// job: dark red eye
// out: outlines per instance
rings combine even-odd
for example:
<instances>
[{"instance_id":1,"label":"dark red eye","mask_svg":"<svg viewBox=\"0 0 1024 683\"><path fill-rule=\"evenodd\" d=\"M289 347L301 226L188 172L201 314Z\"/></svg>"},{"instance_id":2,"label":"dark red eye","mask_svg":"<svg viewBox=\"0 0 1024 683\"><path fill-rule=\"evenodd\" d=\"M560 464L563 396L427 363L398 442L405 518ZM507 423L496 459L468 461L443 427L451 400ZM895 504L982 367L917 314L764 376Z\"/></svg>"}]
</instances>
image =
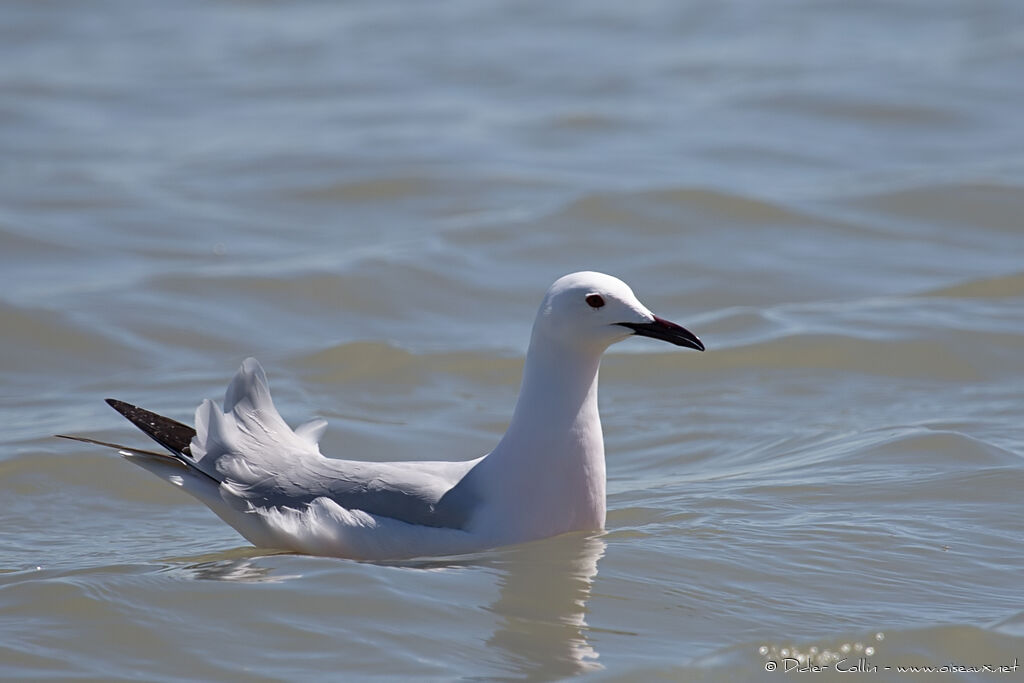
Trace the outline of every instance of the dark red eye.
<instances>
[{"instance_id":1,"label":"dark red eye","mask_svg":"<svg viewBox=\"0 0 1024 683\"><path fill-rule=\"evenodd\" d=\"M595 309L603 307L605 304L603 297L597 294L591 294L587 295L585 299L588 305Z\"/></svg>"}]
</instances>

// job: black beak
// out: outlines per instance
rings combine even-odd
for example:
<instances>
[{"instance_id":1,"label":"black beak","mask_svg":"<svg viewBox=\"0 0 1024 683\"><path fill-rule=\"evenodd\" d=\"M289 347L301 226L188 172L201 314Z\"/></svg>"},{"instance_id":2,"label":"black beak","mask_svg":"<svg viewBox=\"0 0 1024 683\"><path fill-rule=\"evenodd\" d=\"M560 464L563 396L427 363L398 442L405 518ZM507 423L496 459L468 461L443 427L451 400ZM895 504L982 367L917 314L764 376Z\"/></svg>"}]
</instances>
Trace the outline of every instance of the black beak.
<instances>
[{"instance_id":1,"label":"black beak","mask_svg":"<svg viewBox=\"0 0 1024 683\"><path fill-rule=\"evenodd\" d=\"M704 351L706 347L697 336L685 328L679 325L655 316L654 321L647 323L616 323L620 325L632 329L635 334L665 341L676 345Z\"/></svg>"}]
</instances>

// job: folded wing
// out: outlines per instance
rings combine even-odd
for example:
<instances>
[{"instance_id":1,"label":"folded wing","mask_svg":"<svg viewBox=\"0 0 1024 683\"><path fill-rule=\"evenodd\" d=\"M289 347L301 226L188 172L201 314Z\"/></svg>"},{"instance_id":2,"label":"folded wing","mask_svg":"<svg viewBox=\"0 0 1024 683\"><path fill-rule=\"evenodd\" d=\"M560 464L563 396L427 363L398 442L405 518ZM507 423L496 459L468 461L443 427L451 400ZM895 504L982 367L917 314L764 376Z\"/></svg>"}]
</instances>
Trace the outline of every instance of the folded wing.
<instances>
[{"instance_id":1,"label":"folded wing","mask_svg":"<svg viewBox=\"0 0 1024 683\"><path fill-rule=\"evenodd\" d=\"M226 391L223 408L206 399L196 411L195 428L112 398L108 403L173 455L182 464L219 484L220 496L235 498L256 508L303 508L319 498L328 498L339 506L416 525L463 529L472 511L469 505L439 504L442 498L477 462L390 462L380 463L326 458L320 452L318 442L327 422L316 419L292 431L274 406L263 369L255 359L246 359Z\"/></svg>"}]
</instances>

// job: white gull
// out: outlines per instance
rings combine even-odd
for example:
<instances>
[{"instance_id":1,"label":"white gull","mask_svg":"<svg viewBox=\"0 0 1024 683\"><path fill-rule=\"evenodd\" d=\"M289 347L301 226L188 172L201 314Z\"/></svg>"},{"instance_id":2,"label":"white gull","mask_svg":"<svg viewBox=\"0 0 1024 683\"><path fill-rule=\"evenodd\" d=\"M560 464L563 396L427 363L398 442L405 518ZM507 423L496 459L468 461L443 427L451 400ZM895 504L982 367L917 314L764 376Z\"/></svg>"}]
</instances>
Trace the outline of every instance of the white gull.
<instances>
[{"instance_id":1,"label":"white gull","mask_svg":"<svg viewBox=\"0 0 1024 683\"><path fill-rule=\"evenodd\" d=\"M578 272L561 277L547 291L535 319L518 400L506 433L491 453L471 461L366 462L323 457L318 444L327 422L319 418L292 430L274 407L262 366L253 358L246 359L226 391L223 408L207 398L196 410L194 428L111 398L107 402L169 451L170 455L76 437L65 437L118 448L125 457L193 495L256 546L365 560L382 560L464 553L576 531L603 529L606 515L604 446L597 401L598 372L602 354L610 345L636 334L699 350L705 347L695 334L650 312L622 280L598 272Z\"/></svg>"}]
</instances>

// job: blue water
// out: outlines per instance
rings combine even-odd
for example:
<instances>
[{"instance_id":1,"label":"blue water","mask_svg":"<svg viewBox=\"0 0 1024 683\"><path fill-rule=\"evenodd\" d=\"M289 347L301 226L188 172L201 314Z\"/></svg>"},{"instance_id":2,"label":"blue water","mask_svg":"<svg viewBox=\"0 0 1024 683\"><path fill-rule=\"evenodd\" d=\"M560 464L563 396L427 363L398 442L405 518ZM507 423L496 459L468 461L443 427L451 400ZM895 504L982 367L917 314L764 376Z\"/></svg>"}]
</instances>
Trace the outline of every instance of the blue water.
<instances>
[{"instance_id":1,"label":"blue water","mask_svg":"<svg viewBox=\"0 0 1024 683\"><path fill-rule=\"evenodd\" d=\"M906 680L897 666L1008 666L1024 656L1022 516L1024 380L1024 85L1024 6L1012 3L911 2L378 3L187 1L161 7L111 2L7 2L0 9L0 485L0 675L6 680L319 680L391 678L764 680L766 668L817 663L825 679L864 661L872 680ZM256 354L267 369L278 407L290 422L326 416L325 453L352 458L475 458L492 448L512 412L531 320L545 287L558 276L585 267L621 276L653 310L696 331L710 349L699 355L636 340L616 347L602 366L601 402L608 457L608 529L462 557L384 565L256 551L198 503L107 451L51 438L65 432L142 445L144 439L101 402L112 395L187 422L202 397L219 397L243 357ZM994 680L994 674L956 670L950 680Z\"/></svg>"}]
</instances>

